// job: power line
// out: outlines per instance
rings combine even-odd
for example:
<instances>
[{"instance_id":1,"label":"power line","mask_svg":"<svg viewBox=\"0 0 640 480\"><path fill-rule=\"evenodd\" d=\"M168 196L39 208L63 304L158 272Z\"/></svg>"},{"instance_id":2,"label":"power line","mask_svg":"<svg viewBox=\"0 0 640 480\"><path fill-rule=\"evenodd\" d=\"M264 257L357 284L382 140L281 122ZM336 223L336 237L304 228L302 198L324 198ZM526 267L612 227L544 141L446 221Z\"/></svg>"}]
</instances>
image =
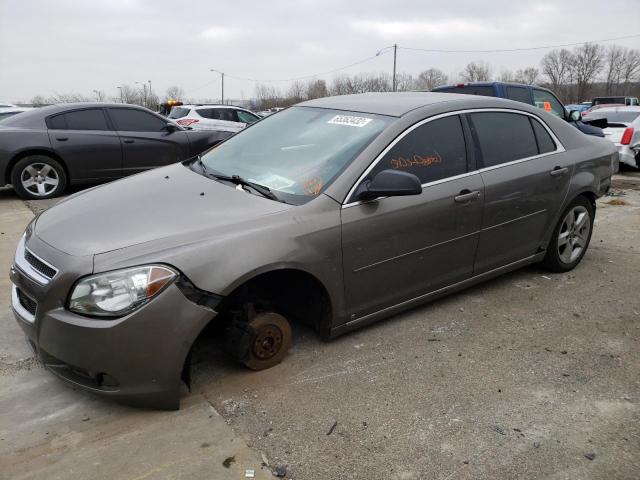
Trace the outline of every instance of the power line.
<instances>
[{"instance_id":1,"label":"power line","mask_svg":"<svg viewBox=\"0 0 640 480\"><path fill-rule=\"evenodd\" d=\"M588 43L599 43L640 37L640 33L618 37L580 42L541 46L507 49L467 50L455 50L431 49L412 47L405 47L397 45L397 49L435 53L492 53L509 52L530 51L581 45ZM225 73L225 76L238 80L242 80L260 83L266 83L287 82L312 78L338 72L362 64L389 53L395 46L388 46L381 49L374 55L341 67L317 73L295 77L278 79L258 79ZM190 91L198 90L214 83L210 82L206 84Z\"/></svg>"},{"instance_id":2,"label":"power line","mask_svg":"<svg viewBox=\"0 0 640 480\"><path fill-rule=\"evenodd\" d=\"M552 45L507 49L472 50L453 50L431 49L397 46L398 49L417 51L422 51L434 53L489 53L512 52L525 51L540 50L544 49L565 47L581 45L588 43L599 43L619 40L640 37L640 34L630 35L612 38L571 43Z\"/></svg>"},{"instance_id":3,"label":"power line","mask_svg":"<svg viewBox=\"0 0 640 480\"><path fill-rule=\"evenodd\" d=\"M258 79L227 74L225 72L225 75L231 78L256 82L262 82L266 83L275 82L285 82L306 79L329 74L333 73L353 67L369 61L387 53L387 51L382 50L375 55L368 57L345 66L318 73L283 79Z\"/></svg>"}]
</instances>

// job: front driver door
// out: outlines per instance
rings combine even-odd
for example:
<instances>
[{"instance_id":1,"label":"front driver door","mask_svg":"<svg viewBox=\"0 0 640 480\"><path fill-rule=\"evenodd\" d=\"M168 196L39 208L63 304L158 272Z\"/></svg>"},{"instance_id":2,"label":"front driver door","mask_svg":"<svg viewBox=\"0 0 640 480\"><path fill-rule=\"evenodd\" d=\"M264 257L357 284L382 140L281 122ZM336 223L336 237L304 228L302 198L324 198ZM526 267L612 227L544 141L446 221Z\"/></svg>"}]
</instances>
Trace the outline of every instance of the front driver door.
<instances>
[{"instance_id":1,"label":"front driver door","mask_svg":"<svg viewBox=\"0 0 640 480\"><path fill-rule=\"evenodd\" d=\"M189 139L185 130L168 131L166 127L167 121L160 117L140 109L121 107L113 107L108 109L109 116L114 124L122 143L123 157L123 174L128 175L136 173L152 168L172 164L190 157Z\"/></svg>"},{"instance_id":2,"label":"front driver door","mask_svg":"<svg viewBox=\"0 0 640 480\"><path fill-rule=\"evenodd\" d=\"M343 264L346 299L351 318L355 320L382 309L460 281L472 275L480 225L483 194L482 180L468 160L461 118L455 114L420 123L405 132L389 147L380 160L366 175L363 181L386 169L397 169L417 175L423 184L422 195L381 198L363 203L348 199L342 210Z\"/></svg>"}]
</instances>

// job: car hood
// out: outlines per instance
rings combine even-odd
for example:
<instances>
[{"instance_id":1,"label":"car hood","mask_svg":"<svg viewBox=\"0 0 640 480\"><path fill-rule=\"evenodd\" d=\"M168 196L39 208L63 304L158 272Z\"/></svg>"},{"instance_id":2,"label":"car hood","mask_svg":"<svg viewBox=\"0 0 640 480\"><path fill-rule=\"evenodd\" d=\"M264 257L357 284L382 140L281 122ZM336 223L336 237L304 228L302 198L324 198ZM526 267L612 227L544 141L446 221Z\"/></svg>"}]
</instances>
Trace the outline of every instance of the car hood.
<instances>
[{"instance_id":1,"label":"car hood","mask_svg":"<svg viewBox=\"0 0 640 480\"><path fill-rule=\"evenodd\" d=\"M242 223L291 208L291 205L267 199L205 177L179 163L133 176L71 196L43 213L37 219L34 232L40 239L59 250L72 255L83 255L98 254L168 237L184 238L192 234L221 229L233 224Z\"/></svg>"}]
</instances>

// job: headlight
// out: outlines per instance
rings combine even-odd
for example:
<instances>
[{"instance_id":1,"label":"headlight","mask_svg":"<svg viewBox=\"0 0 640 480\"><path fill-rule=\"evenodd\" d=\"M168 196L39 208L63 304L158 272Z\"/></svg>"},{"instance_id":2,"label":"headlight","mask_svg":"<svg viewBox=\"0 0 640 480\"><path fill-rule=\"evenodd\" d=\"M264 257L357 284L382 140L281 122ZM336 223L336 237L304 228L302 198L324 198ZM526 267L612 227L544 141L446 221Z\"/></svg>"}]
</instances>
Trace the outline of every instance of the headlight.
<instances>
[{"instance_id":1,"label":"headlight","mask_svg":"<svg viewBox=\"0 0 640 480\"><path fill-rule=\"evenodd\" d=\"M177 273L168 267L156 265L149 265L103 273L87 277L78 281L72 291L68 309L79 314L108 317L119 317L127 314L137 309L159 293L177 277Z\"/></svg>"}]
</instances>

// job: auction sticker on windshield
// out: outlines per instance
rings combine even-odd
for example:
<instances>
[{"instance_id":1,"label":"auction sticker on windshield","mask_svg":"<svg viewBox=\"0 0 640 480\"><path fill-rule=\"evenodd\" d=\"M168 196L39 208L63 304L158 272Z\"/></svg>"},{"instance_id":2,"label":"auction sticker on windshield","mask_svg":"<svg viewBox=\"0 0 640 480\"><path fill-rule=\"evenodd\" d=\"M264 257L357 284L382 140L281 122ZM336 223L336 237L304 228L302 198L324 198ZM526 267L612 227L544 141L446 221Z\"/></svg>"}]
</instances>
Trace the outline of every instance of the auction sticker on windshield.
<instances>
[{"instance_id":1,"label":"auction sticker on windshield","mask_svg":"<svg viewBox=\"0 0 640 480\"><path fill-rule=\"evenodd\" d=\"M258 179L250 179L250 180L265 186L271 189L283 191L287 192L295 183L295 181L281 176L276 174L271 173L262 177Z\"/></svg>"},{"instance_id":2,"label":"auction sticker on windshield","mask_svg":"<svg viewBox=\"0 0 640 480\"><path fill-rule=\"evenodd\" d=\"M369 118L356 116L344 115L336 115L327 122L330 124L343 125L355 127L363 127L367 125L373 119Z\"/></svg>"}]
</instances>

